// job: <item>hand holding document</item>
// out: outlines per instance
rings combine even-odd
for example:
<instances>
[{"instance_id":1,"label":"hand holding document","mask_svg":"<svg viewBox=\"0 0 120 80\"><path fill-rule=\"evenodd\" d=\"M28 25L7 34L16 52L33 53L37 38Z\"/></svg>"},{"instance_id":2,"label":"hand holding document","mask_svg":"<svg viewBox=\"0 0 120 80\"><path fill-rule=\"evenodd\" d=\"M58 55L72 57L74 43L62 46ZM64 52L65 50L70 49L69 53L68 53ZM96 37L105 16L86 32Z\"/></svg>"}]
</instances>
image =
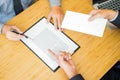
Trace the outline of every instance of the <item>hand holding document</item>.
<instances>
[{"instance_id":1,"label":"hand holding document","mask_svg":"<svg viewBox=\"0 0 120 80\"><path fill-rule=\"evenodd\" d=\"M90 22L89 20L88 22L88 20L90 16L90 15L80 13L69 11L66 12L61 28L62 27L63 28L72 30L84 33L96 36L101 37L103 36L104 31L107 21L107 19L100 18L96 19L95 20Z\"/></svg>"}]
</instances>

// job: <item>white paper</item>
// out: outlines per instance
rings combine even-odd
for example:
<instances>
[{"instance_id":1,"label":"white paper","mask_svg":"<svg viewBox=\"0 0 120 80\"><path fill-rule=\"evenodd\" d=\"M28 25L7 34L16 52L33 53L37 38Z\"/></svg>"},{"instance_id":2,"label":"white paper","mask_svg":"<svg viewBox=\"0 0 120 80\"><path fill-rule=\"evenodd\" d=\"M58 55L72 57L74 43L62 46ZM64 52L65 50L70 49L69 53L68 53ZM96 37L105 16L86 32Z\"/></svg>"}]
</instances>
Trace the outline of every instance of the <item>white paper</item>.
<instances>
[{"instance_id":1,"label":"white paper","mask_svg":"<svg viewBox=\"0 0 120 80\"><path fill-rule=\"evenodd\" d=\"M27 31L23 34L29 37L27 40L27 38L23 38L21 39L34 53L50 67L53 71L55 71L59 65L56 62L53 58L48 52L48 49L51 49L53 52L58 53L60 52L58 51L67 51L71 53L72 55L73 53L79 46L77 45L71 40L67 37L61 32L57 30L56 31L54 27L51 23L47 23L47 20L44 18L38 22Z\"/></svg>"},{"instance_id":2,"label":"white paper","mask_svg":"<svg viewBox=\"0 0 120 80\"><path fill-rule=\"evenodd\" d=\"M107 21L107 19L99 18L96 19L90 22L89 20L88 22L88 20L90 16L90 15L79 13L70 11L66 11L66 13L61 27L64 28L76 31L88 34L101 37L103 36L104 31Z\"/></svg>"}]
</instances>

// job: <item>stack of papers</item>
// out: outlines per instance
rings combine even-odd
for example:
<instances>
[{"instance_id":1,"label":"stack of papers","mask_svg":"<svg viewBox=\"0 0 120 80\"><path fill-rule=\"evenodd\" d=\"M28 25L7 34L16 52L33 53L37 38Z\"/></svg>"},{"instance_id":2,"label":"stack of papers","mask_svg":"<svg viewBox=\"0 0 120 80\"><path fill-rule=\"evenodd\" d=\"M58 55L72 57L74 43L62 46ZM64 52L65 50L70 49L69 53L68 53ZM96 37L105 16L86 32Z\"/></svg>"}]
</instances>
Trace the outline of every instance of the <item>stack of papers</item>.
<instances>
[{"instance_id":1,"label":"stack of papers","mask_svg":"<svg viewBox=\"0 0 120 80\"><path fill-rule=\"evenodd\" d=\"M66 11L66 13L61 27L67 29L76 31L88 34L100 37L104 36L103 35L104 31L107 21L107 19L99 18L96 19L90 22L89 20L88 22L88 20L91 15L84 14L70 11Z\"/></svg>"}]
</instances>

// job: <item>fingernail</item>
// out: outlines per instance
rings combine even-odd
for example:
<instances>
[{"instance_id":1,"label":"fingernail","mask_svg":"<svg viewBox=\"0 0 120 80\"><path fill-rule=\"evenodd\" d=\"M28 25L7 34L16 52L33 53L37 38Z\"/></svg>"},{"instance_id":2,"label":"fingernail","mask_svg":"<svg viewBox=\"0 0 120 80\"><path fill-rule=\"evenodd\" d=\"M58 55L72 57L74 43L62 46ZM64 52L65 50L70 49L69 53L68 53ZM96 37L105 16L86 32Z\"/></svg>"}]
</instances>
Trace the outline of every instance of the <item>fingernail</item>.
<instances>
[{"instance_id":1,"label":"fingernail","mask_svg":"<svg viewBox=\"0 0 120 80\"><path fill-rule=\"evenodd\" d=\"M66 59L69 60L69 58Z\"/></svg>"},{"instance_id":2,"label":"fingernail","mask_svg":"<svg viewBox=\"0 0 120 80\"><path fill-rule=\"evenodd\" d=\"M60 27L59 30L60 31L61 31Z\"/></svg>"},{"instance_id":3,"label":"fingernail","mask_svg":"<svg viewBox=\"0 0 120 80\"><path fill-rule=\"evenodd\" d=\"M63 28L59 28L60 31L63 31Z\"/></svg>"},{"instance_id":4,"label":"fingernail","mask_svg":"<svg viewBox=\"0 0 120 80\"><path fill-rule=\"evenodd\" d=\"M67 58L67 56L64 57Z\"/></svg>"}]
</instances>

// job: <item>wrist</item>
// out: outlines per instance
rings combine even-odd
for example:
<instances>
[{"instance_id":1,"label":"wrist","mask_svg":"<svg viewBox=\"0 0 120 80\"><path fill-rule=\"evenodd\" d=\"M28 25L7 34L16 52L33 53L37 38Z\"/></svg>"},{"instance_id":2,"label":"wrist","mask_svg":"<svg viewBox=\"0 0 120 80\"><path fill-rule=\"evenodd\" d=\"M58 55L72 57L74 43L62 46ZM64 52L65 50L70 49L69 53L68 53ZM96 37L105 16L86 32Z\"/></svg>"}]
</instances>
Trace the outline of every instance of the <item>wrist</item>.
<instances>
[{"instance_id":1,"label":"wrist","mask_svg":"<svg viewBox=\"0 0 120 80\"><path fill-rule=\"evenodd\" d=\"M70 79L79 73L75 72L73 72L69 74L68 77Z\"/></svg>"},{"instance_id":2,"label":"wrist","mask_svg":"<svg viewBox=\"0 0 120 80\"><path fill-rule=\"evenodd\" d=\"M117 14L117 11L111 11L110 14L109 14L107 19L110 20L114 19Z\"/></svg>"},{"instance_id":3,"label":"wrist","mask_svg":"<svg viewBox=\"0 0 120 80\"><path fill-rule=\"evenodd\" d=\"M54 5L56 6L52 6L51 9L55 9L60 8L62 7L59 5Z\"/></svg>"},{"instance_id":4,"label":"wrist","mask_svg":"<svg viewBox=\"0 0 120 80\"><path fill-rule=\"evenodd\" d=\"M75 68L70 69L72 70L66 71L64 70L68 77L70 79L76 75L78 74Z\"/></svg>"}]
</instances>

